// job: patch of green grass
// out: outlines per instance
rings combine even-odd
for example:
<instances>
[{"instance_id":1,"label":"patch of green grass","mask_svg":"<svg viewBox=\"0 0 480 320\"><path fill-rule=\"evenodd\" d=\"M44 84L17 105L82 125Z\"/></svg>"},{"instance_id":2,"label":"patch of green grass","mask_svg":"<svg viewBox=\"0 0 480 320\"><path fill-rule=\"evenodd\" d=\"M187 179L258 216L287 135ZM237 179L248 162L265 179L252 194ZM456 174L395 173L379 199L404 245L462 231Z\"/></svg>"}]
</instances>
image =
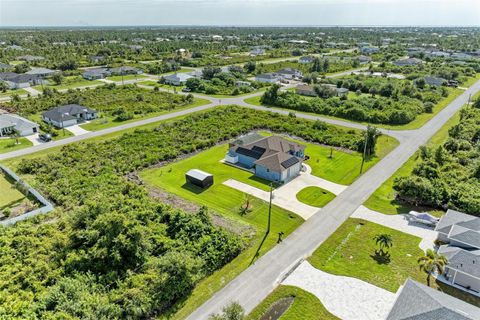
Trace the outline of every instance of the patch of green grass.
<instances>
[{"instance_id":1,"label":"patch of green grass","mask_svg":"<svg viewBox=\"0 0 480 320\"><path fill-rule=\"evenodd\" d=\"M419 269L417 259L425 254L418 246L421 240L420 238L364 220L349 218L318 248L308 260L315 267L326 272L337 275L353 277L364 281L392 292L396 292L401 285L405 282L407 278L411 278L427 286L426 274ZM430 286L474 305L480 306L480 298L471 295L432 279ZM389 255L389 261L375 252L378 248L373 239L377 234L389 234L392 238L393 245L388 251Z\"/></svg>"},{"instance_id":2,"label":"patch of green grass","mask_svg":"<svg viewBox=\"0 0 480 320\"><path fill-rule=\"evenodd\" d=\"M16 143L16 139L10 138L0 138L0 153L5 153L14 151L22 149L33 146L33 144L27 139L23 137L19 137L21 138L18 138L18 144Z\"/></svg>"},{"instance_id":3,"label":"patch of green grass","mask_svg":"<svg viewBox=\"0 0 480 320\"><path fill-rule=\"evenodd\" d=\"M311 206L318 207L323 207L336 197L334 194L328 191L318 187L311 186L303 189L297 193L296 198L301 202Z\"/></svg>"},{"instance_id":4,"label":"patch of green grass","mask_svg":"<svg viewBox=\"0 0 480 320\"><path fill-rule=\"evenodd\" d=\"M135 115L133 119L128 120L124 121L115 121L115 117L105 114L101 115L99 118L92 120L88 123L80 125L80 127L86 130L91 131L96 131L125 124L145 119L151 118L169 113L192 108L199 106L205 105L210 103L210 101L205 99L196 98L193 103L181 108L176 109L172 110L166 110L152 113Z\"/></svg>"},{"instance_id":5,"label":"patch of green grass","mask_svg":"<svg viewBox=\"0 0 480 320\"><path fill-rule=\"evenodd\" d=\"M0 209L9 205L10 204L17 202L25 198L25 197L21 192L17 190L14 186L6 177L3 173L4 172L0 172Z\"/></svg>"},{"instance_id":6,"label":"patch of green grass","mask_svg":"<svg viewBox=\"0 0 480 320\"><path fill-rule=\"evenodd\" d=\"M303 221L299 216L275 206L272 207L271 232L262 243L267 224L268 214L268 203L256 198L251 199L251 211L244 215L240 215L240 207L246 202L246 195L238 190L226 186L221 183L226 180L232 178L259 188L263 190L268 190L268 182L257 178L251 173L220 162L227 150L228 145L220 145L191 157L161 168L154 168L145 170L140 173L141 178L150 186L163 189L169 192L199 205L204 205L216 212L234 221L252 226L257 231L249 246L236 259L199 283L187 300L178 304L173 319L183 319L227 283L248 267L250 263L276 245L278 234L281 230L286 236L298 227ZM185 173L192 168L201 169L214 175L214 185L204 190L185 182Z\"/></svg>"},{"instance_id":7,"label":"patch of green grass","mask_svg":"<svg viewBox=\"0 0 480 320\"><path fill-rule=\"evenodd\" d=\"M243 102L257 106L262 106L262 102L261 104L260 100L262 96L260 95L258 96L251 97L243 100L245 101Z\"/></svg>"},{"instance_id":8,"label":"patch of green grass","mask_svg":"<svg viewBox=\"0 0 480 320\"><path fill-rule=\"evenodd\" d=\"M14 90L7 90L4 92L0 92L0 98L3 97L9 97L15 94L20 95L25 95L29 92L23 89L16 89Z\"/></svg>"},{"instance_id":9,"label":"patch of green grass","mask_svg":"<svg viewBox=\"0 0 480 320\"><path fill-rule=\"evenodd\" d=\"M59 140L70 137L75 136L71 132L66 129L60 129L53 127L52 126L52 130L56 133L56 135L52 135L52 140ZM43 121L41 115L41 113L37 113L35 114L27 116L30 120L39 124L44 122Z\"/></svg>"},{"instance_id":10,"label":"patch of green grass","mask_svg":"<svg viewBox=\"0 0 480 320\"><path fill-rule=\"evenodd\" d=\"M172 92L172 93L176 92L180 92L186 87L184 86L176 86L165 84L161 84L156 81L152 80L148 80L144 81L138 82L139 85L143 85L147 86L156 87L167 89L167 90Z\"/></svg>"},{"instance_id":11,"label":"patch of green grass","mask_svg":"<svg viewBox=\"0 0 480 320\"><path fill-rule=\"evenodd\" d=\"M63 79L61 84L57 85L53 84L53 80L50 80L51 84L43 86L41 85L34 86L33 88L39 91L43 91L45 87L46 88L57 89L55 90L69 89L88 86L95 85L100 85L104 84L100 81L96 80L87 80L85 79L81 76L68 76Z\"/></svg>"},{"instance_id":12,"label":"patch of green grass","mask_svg":"<svg viewBox=\"0 0 480 320\"><path fill-rule=\"evenodd\" d=\"M386 214L393 214L406 213L412 210L422 211L426 208L417 208L413 206L405 204L396 200L395 193L393 187L395 179L404 176L409 176L416 164L420 161L419 156L419 151L418 151L406 162L388 179L371 195L364 204L367 208ZM428 142L426 146L437 146L447 139L448 135L448 130L459 122L460 116L458 111ZM440 213L435 211L432 213Z\"/></svg>"},{"instance_id":13,"label":"patch of green grass","mask_svg":"<svg viewBox=\"0 0 480 320\"><path fill-rule=\"evenodd\" d=\"M130 74L128 75L121 76L121 75L116 76L112 76L106 77L106 79L111 81L118 82L130 80L134 80L139 79L146 78L148 77L142 74Z\"/></svg>"},{"instance_id":14,"label":"patch of green grass","mask_svg":"<svg viewBox=\"0 0 480 320\"><path fill-rule=\"evenodd\" d=\"M314 295L297 287L293 286L281 285L276 289L258 306L246 317L246 320L259 320L269 309L274 303L283 298L293 297L294 299L293 303L281 317L280 320L308 320L312 319L331 320L339 319L337 317L328 312L319 299Z\"/></svg>"}]
</instances>

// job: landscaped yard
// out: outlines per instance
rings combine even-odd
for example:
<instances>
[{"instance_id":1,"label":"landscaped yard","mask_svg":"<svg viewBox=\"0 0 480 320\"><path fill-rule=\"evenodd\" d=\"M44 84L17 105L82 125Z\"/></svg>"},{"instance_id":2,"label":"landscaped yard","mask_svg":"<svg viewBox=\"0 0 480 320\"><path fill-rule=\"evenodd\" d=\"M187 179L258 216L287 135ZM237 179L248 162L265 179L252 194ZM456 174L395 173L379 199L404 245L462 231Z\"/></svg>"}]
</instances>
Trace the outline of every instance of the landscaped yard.
<instances>
[{"instance_id":1,"label":"landscaped yard","mask_svg":"<svg viewBox=\"0 0 480 320\"><path fill-rule=\"evenodd\" d=\"M418 246L421 240L420 238L364 220L350 218L343 224L314 252L309 261L314 267L332 274L357 278L395 293L408 277L426 285L426 274L420 270L417 261L424 253ZM480 299L432 280L431 286L446 292L470 303L480 305ZM373 238L379 234L387 234L391 236L393 245L388 251L388 257L380 254Z\"/></svg>"},{"instance_id":2,"label":"landscaped yard","mask_svg":"<svg viewBox=\"0 0 480 320\"><path fill-rule=\"evenodd\" d=\"M29 147L33 145L29 140L23 137L22 137L18 139L19 144L16 144L16 140L12 138L0 138L0 153L5 153L10 152Z\"/></svg>"},{"instance_id":3,"label":"landscaped yard","mask_svg":"<svg viewBox=\"0 0 480 320\"><path fill-rule=\"evenodd\" d=\"M116 76L110 76L105 79L112 81L117 82L118 82L130 80L134 80L146 78L148 77L142 74L130 74L128 75L120 76L122 75Z\"/></svg>"},{"instance_id":4,"label":"landscaped yard","mask_svg":"<svg viewBox=\"0 0 480 320\"><path fill-rule=\"evenodd\" d=\"M284 299L293 299L293 302L287 310L283 314L280 319L283 320L300 320L309 319L332 320L338 319L337 317L328 312L319 299L314 295L297 287L293 286L281 285L276 289L259 305L247 316L246 320L260 320L269 311L268 315L273 315L273 309L277 309L274 307L272 308L275 304Z\"/></svg>"},{"instance_id":5,"label":"landscaped yard","mask_svg":"<svg viewBox=\"0 0 480 320\"><path fill-rule=\"evenodd\" d=\"M41 85L34 86L33 88L42 92L44 88L47 88L59 90L66 89L70 89L87 86L95 85L99 85L104 84L100 81L96 80L87 80L85 79L81 76L70 76L63 78L62 83L58 85L56 85L50 80L51 84L43 86Z\"/></svg>"},{"instance_id":6,"label":"landscaped yard","mask_svg":"<svg viewBox=\"0 0 480 320\"><path fill-rule=\"evenodd\" d=\"M336 197L334 194L328 191L318 187L311 186L305 188L298 192L296 196L299 201L308 205L316 207L323 207Z\"/></svg>"}]
</instances>

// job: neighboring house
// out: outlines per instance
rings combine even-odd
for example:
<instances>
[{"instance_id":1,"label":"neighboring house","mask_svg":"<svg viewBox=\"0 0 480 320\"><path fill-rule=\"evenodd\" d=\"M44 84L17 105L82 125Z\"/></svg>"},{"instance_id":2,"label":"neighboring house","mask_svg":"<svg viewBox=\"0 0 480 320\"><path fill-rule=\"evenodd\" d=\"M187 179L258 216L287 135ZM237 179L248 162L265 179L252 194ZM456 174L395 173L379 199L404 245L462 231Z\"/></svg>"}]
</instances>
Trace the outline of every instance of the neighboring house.
<instances>
[{"instance_id":1,"label":"neighboring house","mask_svg":"<svg viewBox=\"0 0 480 320\"><path fill-rule=\"evenodd\" d=\"M428 53L427 56L437 58L446 58L450 57L450 53L442 51L432 51Z\"/></svg>"},{"instance_id":2,"label":"neighboring house","mask_svg":"<svg viewBox=\"0 0 480 320\"><path fill-rule=\"evenodd\" d=\"M0 71L5 71L9 70L13 68L14 67L8 64L2 63L0 61Z\"/></svg>"},{"instance_id":3,"label":"neighboring house","mask_svg":"<svg viewBox=\"0 0 480 320\"><path fill-rule=\"evenodd\" d=\"M97 111L80 105L74 104L68 104L70 105L65 105L54 108L42 113L42 117L43 121L54 126L58 128L62 128L74 125L87 120L91 120L97 118Z\"/></svg>"},{"instance_id":4,"label":"neighboring house","mask_svg":"<svg viewBox=\"0 0 480 320\"><path fill-rule=\"evenodd\" d=\"M11 46L7 46L7 47L3 49L6 50L15 50L22 51L25 49L21 46L17 45L9 45Z\"/></svg>"},{"instance_id":5,"label":"neighboring house","mask_svg":"<svg viewBox=\"0 0 480 320\"><path fill-rule=\"evenodd\" d=\"M410 279L407 279L405 283L397 292L396 299L389 313L385 320L476 320L480 319L480 308L437 290L434 289Z\"/></svg>"},{"instance_id":6,"label":"neighboring house","mask_svg":"<svg viewBox=\"0 0 480 320\"><path fill-rule=\"evenodd\" d=\"M377 53L380 51L380 48L371 46L360 47L360 52L363 54L368 55L372 54Z\"/></svg>"},{"instance_id":7,"label":"neighboring house","mask_svg":"<svg viewBox=\"0 0 480 320\"><path fill-rule=\"evenodd\" d=\"M436 86L436 87L444 85L447 83L447 80L442 78L437 77L425 76L424 79L426 84L432 86Z\"/></svg>"},{"instance_id":8,"label":"neighboring house","mask_svg":"<svg viewBox=\"0 0 480 320\"><path fill-rule=\"evenodd\" d=\"M451 55L451 56L453 59L462 60L469 60L473 59L472 55L466 53L460 52L456 52Z\"/></svg>"},{"instance_id":9,"label":"neighboring house","mask_svg":"<svg viewBox=\"0 0 480 320\"><path fill-rule=\"evenodd\" d=\"M38 61L44 60L45 58L41 56L28 55L25 55L17 57L17 60L25 61L29 62Z\"/></svg>"},{"instance_id":10,"label":"neighboring house","mask_svg":"<svg viewBox=\"0 0 480 320\"><path fill-rule=\"evenodd\" d=\"M299 175L302 167L302 163L305 156L304 152L305 146L292 142L278 136L265 137L256 133L252 133L239 138L229 145L229 149L225 159L226 162L251 170L256 176L270 181L281 182L286 182L294 178Z\"/></svg>"},{"instance_id":11,"label":"neighboring house","mask_svg":"<svg viewBox=\"0 0 480 320\"><path fill-rule=\"evenodd\" d=\"M309 96L317 96L317 94L315 91L314 87L309 85L297 85L297 87L295 89L296 93L300 95Z\"/></svg>"},{"instance_id":12,"label":"neighboring house","mask_svg":"<svg viewBox=\"0 0 480 320\"><path fill-rule=\"evenodd\" d=\"M263 55L265 54L265 50L263 49L257 48L255 49L254 49L250 51L250 55L253 56Z\"/></svg>"},{"instance_id":13,"label":"neighboring house","mask_svg":"<svg viewBox=\"0 0 480 320\"><path fill-rule=\"evenodd\" d=\"M372 61L371 57L364 55L359 55L361 56L357 56L359 57L357 58L360 64L364 64L368 63Z\"/></svg>"},{"instance_id":14,"label":"neighboring house","mask_svg":"<svg viewBox=\"0 0 480 320\"><path fill-rule=\"evenodd\" d=\"M413 66L417 65L422 64L422 60L417 58L408 58L399 60L393 62L393 64L400 67L407 66Z\"/></svg>"},{"instance_id":15,"label":"neighboring house","mask_svg":"<svg viewBox=\"0 0 480 320\"><path fill-rule=\"evenodd\" d=\"M255 76L255 81L265 83L278 83L281 79L281 77L276 74L271 73L268 73L264 74L260 74Z\"/></svg>"},{"instance_id":16,"label":"neighboring house","mask_svg":"<svg viewBox=\"0 0 480 320\"><path fill-rule=\"evenodd\" d=\"M296 79L301 78L303 77L303 73L300 71L296 69L290 68L284 68L286 69L282 69L274 73L284 79Z\"/></svg>"},{"instance_id":17,"label":"neighboring house","mask_svg":"<svg viewBox=\"0 0 480 320\"><path fill-rule=\"evenodd\" d=\"M315 58L316 57L310 56L305 56L301 57L299 60L298 59L299 63L304 64L313 63L313 62Z\"/></svg>"},{"instance_id":18,"label":"neighboring house","mask_svg":"<svg viewBox=\"0 0 480 320\"><path fill-rule=\"evenodd\" d=\"M96 63L102 62L105 58L104 56L94 55L92 56L90 56L89 59L91 62Z\"/></svg>"},{"instance_id":19,"label":"neighboring house","mask_svg":"<svg viewBox=\"0 0 480 320\"><path fill-rule=\"evenodd\" d=\"M37 68L33 68L29 71L24 74L35 75L36 75L40 77L46 77L51 76L56 73L56 72L57 71L46 68L39 67Z\"/></svg>"},{"instance_id":20,"label":"neighboring house","mask_svg":"<svg viewBox=\"0 0 480 320\"><path fill-rule=\"evenodd\" d=\"M438 240L444 243L448 243L448 244L466 249L480 249L480 218L457 211L449 209L443 217L439 221L435 229L438 233Z\"/></svg>"},{"instance_id":21,"label":"neighboring house","mask_svg":"<svg viewBox=\"0 0 480 320\"><path fill-rule=\"evenodd\" d=\"M184 85L187 81L188 79L193 78L195 77L186 73L176 73L174 74L168 75L163 77L164 80L166 84L177 86Z\"/></svg>"},{"instance_id":22,"label":"neighboring house","mask_svg":"<svg viewBox=\"0 0 480 320\"><path fill-rule=\"evenodd\" d=\"M10 114L6 113L7 114L0 114L0 137L7 136L15 132L21 136L26 136L34 134L39 132L39 125L18 115L14 114Z\"/></svg>"},{"instance_id":23,"label":"neighboring house","mask_svg":"<svg viewBox=\"0 0 480 320\"><path fill-rule=\"evenodd\" d=\"M0 74L0 81L5 82L10 89L15 89L26 88L35 85L44 84L48 84L48 81L44 80L37 75L23 74L19 74L11 72L4 72Z\"/></svg>"},{"instance_id":24,"label":"neighboring house","mask_svg":"<svg viewBox=\"0 0 480 320\"><path fill-rule=\"evenodd\" d=\"M113 75L122 75L137 74L141 74L144 72L140 69L135 67L127 66L123 66L119 67L111 68L108 69L112 76Z\"/></svg>"},{"instance_id":25,"label":"neighboring house","mask_svg":"<svg viewBox=\"0 0 480 320\"><path fill-rule=\"evenodd\" d=\"M332 84L321 84L319 85L325 88L329 89L335 92L336 96L340 96L339 97L347 95L349 91L347 88L338 88L336 85Z\"/></svg>"},{"instance_id":26,"label":"neighboring house","mask_svg":"<svg viewBox=\"0 0 480 320\"><path fill-rule=\"evenodd\" d=\"M480 294L480 250L474 250L470 251L457 247L447 245L443 245L438 249L438 253L445 256L448 260L448 264L445 268L445 271L443 275L446 280L455 285L460 286Z\"/></svg>"},{"instance_id":27,"label":"neighboring house","mask_svg":"<svg viewBox=\"0 0 480 320\"><path fill-rule=\"evenodd\" d=\"M249 86L251 85L251 83L247 81L243 81L239 80L235 82L235 85L236 87Z\"/></svg>"},{"instance_id":28,"label":"neighboring house","mask_svg":"<svg viewBox=\"0 0 480 320\"><path fill-rule=\"evenodd\" d=\"M83 74L82 73L83 78L87 79L88 80L92 80L103 79L110 75L112 73L107 69L109 68L97 68L93 69L89 69L85 70Z\"/></svg>"}]
</instances>

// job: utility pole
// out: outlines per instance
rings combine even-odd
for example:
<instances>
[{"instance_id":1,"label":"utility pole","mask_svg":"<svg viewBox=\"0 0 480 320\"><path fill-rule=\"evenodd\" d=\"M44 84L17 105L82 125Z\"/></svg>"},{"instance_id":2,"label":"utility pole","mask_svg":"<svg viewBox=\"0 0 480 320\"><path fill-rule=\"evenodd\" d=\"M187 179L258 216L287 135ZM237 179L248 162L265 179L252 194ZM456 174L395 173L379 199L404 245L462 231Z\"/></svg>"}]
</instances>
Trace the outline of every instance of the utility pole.
<instances>
[{"instance_id":1,"label":"utility pole","mask_svg":"<svg viewBox=\"0 0 480 320\"><path fill-rule=\"evenodd\" d=\"M273 192L273 183L270 183L270 195L269 206L268 217L268 221L266 233L268 235L270 231L271 221L271 210L272 206Z\"/></svg>"},{"instance_id":2,"label":"utility pole","mask_svg":"<svg viewBox=\"0 0 480 320\"><path fill-rule=\"evenodd\" d=\"M364 148L362 160L360 171L360 174L362 174L363 170L363 168L365 160L367 148L368 140L368 133L366 130L365 135L365 137Z\"/></svg>"}]
</instances>

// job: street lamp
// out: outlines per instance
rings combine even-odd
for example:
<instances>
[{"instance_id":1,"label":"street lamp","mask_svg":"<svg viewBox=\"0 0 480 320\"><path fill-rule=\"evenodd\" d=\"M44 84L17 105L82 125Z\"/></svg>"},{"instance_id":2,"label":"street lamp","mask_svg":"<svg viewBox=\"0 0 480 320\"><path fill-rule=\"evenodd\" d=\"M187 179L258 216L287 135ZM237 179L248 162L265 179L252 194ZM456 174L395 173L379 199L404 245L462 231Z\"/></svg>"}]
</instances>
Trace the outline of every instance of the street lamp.
<instances>
[{"instance_id":1,"label":"street lamp","mask_svg":"<svg viewBox=\"0 0 480 320\"><path fill-rule=\"evenodd\" d=\"M268 220L266 234L268 235L270 231L271 221L271 211L272 207L273 191L273 183L270 183L270 196L269 203Z\"/></svg>"}]
</instances>

